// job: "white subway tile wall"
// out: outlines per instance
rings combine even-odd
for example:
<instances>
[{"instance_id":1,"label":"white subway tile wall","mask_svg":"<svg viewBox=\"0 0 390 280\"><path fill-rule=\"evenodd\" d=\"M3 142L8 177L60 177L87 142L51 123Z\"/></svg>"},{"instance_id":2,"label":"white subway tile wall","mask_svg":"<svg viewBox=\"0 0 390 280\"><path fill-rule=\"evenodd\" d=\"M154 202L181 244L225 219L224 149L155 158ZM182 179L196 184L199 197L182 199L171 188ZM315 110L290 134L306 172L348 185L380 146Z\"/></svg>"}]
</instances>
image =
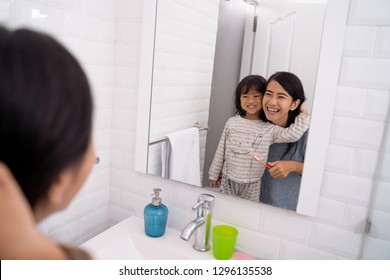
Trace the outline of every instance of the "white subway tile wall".
<instances>
[{"instance_id":1,"label":"white subway tile wall","mask_svg":"<svg viewBox=\"0 0 390 280\"><path fill-rule=\"evenodd\" d=\"M361 243L363 238L361 234L360 234L345 230L318 223L314 225L312 234L311 239L311 247L323 250L327 252L331 252L346 258L356 259L359 255Z\"/></svg>"},{"instance_id":2,"label":"white subway tile wall","mask_svg":"<svg viewBox=\"0 0 390 280\"><path fill-rule=\"evenodd\" d=\"M292 215L286 211L287 212L283 212L269 211L269 208L266 212L265 209L261 214L261 221L260 230L266 234L277 237L305 244L309 244L312 233L313 220L307 217L296 215Z\"/></svg>"},{"instance_id":3,"label":"white subway tile wall","mask_svg":"<svg viewBox=\"0 0 390 280\"><path fill-rule=\"evenodd\" d=\"M253 203L235 199L216 193L216 204L213 223L235 224L239 228L238 248L259 258L270 259L355 259L360 257L360 250L364 249L363 258L375 258L390 259L390 206L388 199L390 192L390 143L383 144L385 126L389 121L390 83L388 77L390 70L390 1L376 0L351 0L344 52L340 70L338 95L328 152L328 156L317 216L312 218L264 205L255 208ZM0 0L0 22L12 27L25 25L49 32L65 43L82 63L88 74L93 88L96 108L95 113L94 138L101 161L94 169L85 186L73 201L68 209L49 218L44 226L50 235L63 241L79 244L131 215L143 216L143 207L150 201L148 195L155 186L163 189L162 196L170 211L168 223L179 230L195 215L190 208L203 190L134 171L134 159L138 86L138 80L143 0L89 1L77 1L61 0L43 1ZM372 212L372 231L363 244L364 223L369 211L370 196L374 194ZM214 17L209 6L219 1L197 1L197 6L210 17ZM382 167L377 167L377 160L380 155L385 159ZM179 24L176 31L184 37L190 34L181 31ZM193 36L197 36L195 25L204 23L193 22L194 28ZM172 16L181 16L172 9ZM184 7L191 2L180 2ZM208 37L198 39L208 41ZM371 191L376 184L376 192Z\"/></svg>"},{"instance_id":4,"label":"white subway tile wall","mask_svg":"<svg viewBox=\"0 0 390 280\"><path fill-rule=\"evenodd\" d=\"M375 45L375 39L377 31L377 28L373 26L354 26L352 25L347 27L347 31L345 36L344 54L351 56L367 56L372 55Z\"/></svg>"},{"instance_id":5,"label":"white subway tile wall","mask_svg":"<svg viewBox=\"0 0 390 280\"><path fill-rule=\"evenodd\" d=\"M390 27L386 26L384 26L378 28L377 42L374 55L375 54L378 57L387 57L387 59L390 55Z\"/></svg>"},{"instance_id":6,"label":"white subway tile wall","mask_svg":"<svg viewBox=\"0 0 390 280\"><path fill-rule=\"evenodd\" d=\"M388 11L390 10L390 2L386 0L371 0L373 1L365 0L352 0L350 6L350 11L349 16L348 25L355 25L370 26L372 25L377 26L390 25L390 19Z\"/></svg>"},{"instance_id":7,"label":"white subway tile wall","mask_svg":"<svg viewBox=\"0 0 390 280\"><path fill-rule=\"evenodd\" d=\"M292 260L303 260L308 259L308 255L312 259L320 260L324 260L335 259L336 257L335 253L331 253L318 249L306 245L290 242L286 240L285 240L281 242L279 259Z\"/></svg>"},{"instance_id":8,"label":"white subway tile wall","mask_svg":"<svg viewBox=\"0 0 390 280\"><path fill-rule=\"evenodd\" d=\"M326 166L326 170L331 172L347 174L352 174L354 169L356 149L346 146L338 146L330 144L328 147L327 156Z\"/></svg>"},{"instance_id":9,"label":"white subway tile wall","mask_svg":"<svg viewBox=\"0 0 390 280\"><path fill-rule=\"evenodd\" d=\"M346 207L346 203L342 201L338 201L322 197L319 201L319 203L317 211L317 218L321 220L321 222L331 225L336 226L342 226L344 218L345 209Z\"/></svg>"},{"instance_id":10,"label":"white subway tile wall","mask_svg":"<svg viewBox=\"0 0 390 280\"><path fill-rule=\"evenodd\" d=\"M150 136L152 140L159 139L170 133L193 127L196 122L204 126L208 121L209 104L213 69L217 26L218 20L218 0L206 1L188 1L166 0L158 2L158 14L156 26L154 66L153 75L153 85L152 110L150 120ZM161 144L154 144L150 149L148 159L148 171L153 174L161 174ZM205 150L207 130L200 131L200 140L199 144L201 152ZM200 153L200 166L199 170L203 170L204 162L204 153Z\"/></svg>"}]
</instances>

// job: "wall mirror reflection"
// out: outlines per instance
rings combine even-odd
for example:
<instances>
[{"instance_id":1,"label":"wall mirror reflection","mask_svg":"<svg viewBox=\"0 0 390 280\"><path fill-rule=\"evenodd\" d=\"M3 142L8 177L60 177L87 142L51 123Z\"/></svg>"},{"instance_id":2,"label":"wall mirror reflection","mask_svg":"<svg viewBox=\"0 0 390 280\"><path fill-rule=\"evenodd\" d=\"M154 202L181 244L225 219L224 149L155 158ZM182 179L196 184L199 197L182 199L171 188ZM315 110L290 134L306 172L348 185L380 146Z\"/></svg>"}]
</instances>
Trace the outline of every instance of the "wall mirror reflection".
<instances>
[{"instance_id":1,"label":"wall mirror reflection","mask_svg":"<svg viewBox=\"0 0 390 280\"><path fill-rule=\"evenodd\" d=\"M276 71L287 71L295 73L302 82L307 99L306 106L311 113L316 87L317 71L322 41L322 35L327 1L282 1L260 1L226 0L204 1L198 6L195 1L156 0L145 13L155 19L143 27L149 31L149 38L143 38L143 44L149 46L152 57L145 56L144 65L149 63L151 70L141 71L140 79L148 82L149 87L140 83L140 91L144 90L145 96L139 102L142 114L138 116L138 131L136 165L136 170L200 187L208 187L208 171L227 119L235 115L234 90L241 78L251 74L257 74L267 78ZM167 158L175 151L174 168ZM301 211L298 206L298 213L313 215L315 211ZM305 191L308 186L301 186L301 193ZM305 204L300 198L298 204ZM312 199L307 194L305 200ZM318 201L318 197L314 197L312 201Z\"/></svg>"}]
</instances>

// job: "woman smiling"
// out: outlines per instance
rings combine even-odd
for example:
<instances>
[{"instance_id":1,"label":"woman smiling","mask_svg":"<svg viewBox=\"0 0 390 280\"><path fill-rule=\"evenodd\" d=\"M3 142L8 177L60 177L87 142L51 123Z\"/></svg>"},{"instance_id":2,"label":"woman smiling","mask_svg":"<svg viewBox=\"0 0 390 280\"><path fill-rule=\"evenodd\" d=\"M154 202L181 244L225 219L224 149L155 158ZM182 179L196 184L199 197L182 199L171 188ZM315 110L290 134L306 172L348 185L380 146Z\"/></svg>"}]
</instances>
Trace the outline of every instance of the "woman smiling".
<instances>
[{"instance_id":1,"label":"woman smiling","mask_svg":"<svg viewBox=\"0 0 390 280\"><path fill-rule=\"evenodd\" d=\"M301 175L303 171L305 153L308 131L296 142L292 143L276 143L270 146L268 158L268 162L272 167L266 170L261 180L260 202L287 209L296 211L301 181ZM303 87L299 78L291 72L277 72L268 79L266 90L263 99L263 108L260 114L260 118L282 127L289 127L295 120L301 109L302 104L306 99Z\"/></svg>"}]
</instances>

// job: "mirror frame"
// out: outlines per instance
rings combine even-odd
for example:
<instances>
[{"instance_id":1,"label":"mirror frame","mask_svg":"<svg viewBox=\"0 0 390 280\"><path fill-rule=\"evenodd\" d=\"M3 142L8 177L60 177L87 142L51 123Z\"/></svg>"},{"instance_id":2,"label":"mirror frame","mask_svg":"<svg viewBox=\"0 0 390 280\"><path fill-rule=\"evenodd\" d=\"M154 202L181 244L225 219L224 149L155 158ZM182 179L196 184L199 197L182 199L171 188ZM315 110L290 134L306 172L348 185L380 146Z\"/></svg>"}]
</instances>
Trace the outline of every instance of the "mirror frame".
<instances>
[{"instance_id":1,"label":"mirror frame","mask_svg":"<svg viewBox=\"0 0 390 280\"><path fill-rule=\"evenodd\" d=\"M322 180L326 159L328 145L333 117L333 112L337 89L347 19L350 0L328 0L326 8L317 76L313 104L313 109L310 130L306 150L305 165L303 172L298 204L296 213L315 217L317 212ZM158 0L149 0L144 2L140 65L139 84L136 145L135 166L136 171L147 174L148 158L149 129L151 110L151 102L153 71L154 47L156 25L157 5Z\"/></svg>"}]
</instances>

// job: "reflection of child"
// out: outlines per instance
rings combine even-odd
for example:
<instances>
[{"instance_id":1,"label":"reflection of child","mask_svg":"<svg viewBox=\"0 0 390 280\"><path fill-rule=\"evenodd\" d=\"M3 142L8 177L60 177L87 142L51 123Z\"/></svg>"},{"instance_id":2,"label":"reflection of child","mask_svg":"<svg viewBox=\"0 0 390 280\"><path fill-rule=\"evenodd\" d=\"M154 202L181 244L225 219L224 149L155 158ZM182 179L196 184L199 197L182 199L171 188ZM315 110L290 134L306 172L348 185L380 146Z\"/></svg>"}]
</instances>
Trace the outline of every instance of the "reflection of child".
<instances>
[{"instance_id":1,"label":"reflection of child","mask_svg":"<svg viewBox=\"0 0 390 280\"><path fill-rule=\"evenodd\" d=\"M302 112L297 116L294 124L287 128L283 128L265 121L259 120L259 112L262 107L262 98L266 88L266 82L263 77L256 75L249 75L239 82L236 88L235 95L235 100L237 115L228 119L223 132L211 166L209 171L210 187L216 187L220 186L223 193L236 196L255 201L259 201L260 187L260 179L264 172L264 166L256 162L253 158L254 154L266 163L269 146L274 143L285 143L297 141L309 127L310 118L306 113ZM220 175L222 175L220 183Z\"/></svg>"}]
</instances>

